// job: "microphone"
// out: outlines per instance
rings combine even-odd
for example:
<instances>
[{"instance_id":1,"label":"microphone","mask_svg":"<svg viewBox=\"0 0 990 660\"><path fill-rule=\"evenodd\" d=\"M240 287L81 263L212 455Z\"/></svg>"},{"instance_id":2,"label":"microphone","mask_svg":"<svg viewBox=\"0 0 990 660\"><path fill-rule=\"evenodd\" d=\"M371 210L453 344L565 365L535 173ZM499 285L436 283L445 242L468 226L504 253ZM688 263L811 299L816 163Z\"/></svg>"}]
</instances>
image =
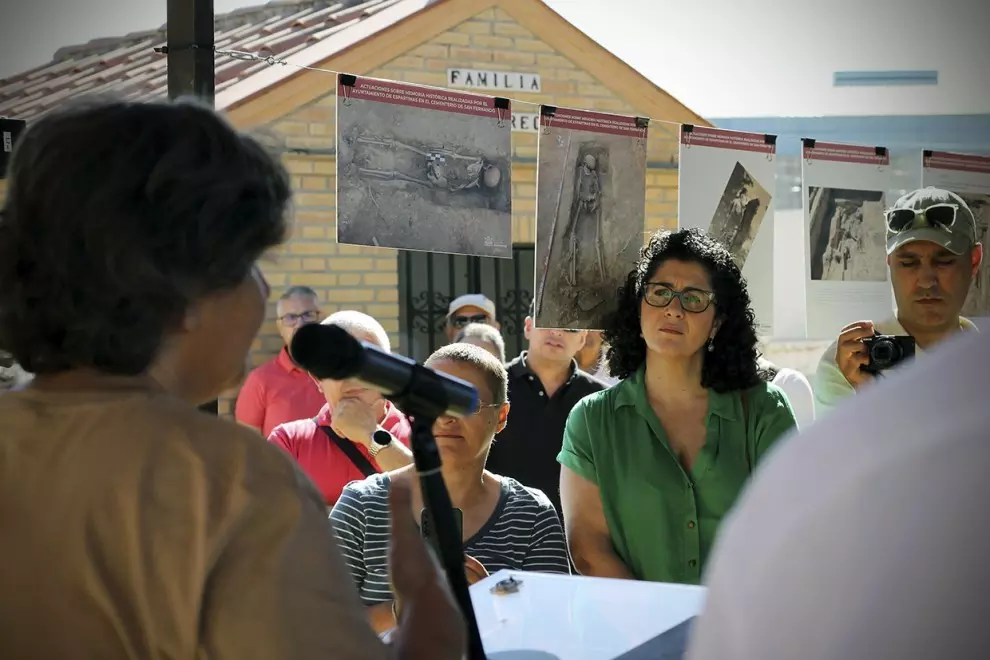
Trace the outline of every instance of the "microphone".
<instances>
[{"instance_id":1,"label":"microphone","mask_svg":"<svg viewBox=\"0 0 990 660\"><path fill-rule=\"evenodd\" d=\"M365 386L379 391L387 398L394 401L409 414L414 416L418 414L435 418L444 415L459 417L478 411L478 394L474 386L463 380L429 369L404 356L391 354L368 342L361 342L337 325L309 324L298 329L290 343L290 354L294 361L316 378L337 380L356 379Z\"/></svg>"}]
</instances>

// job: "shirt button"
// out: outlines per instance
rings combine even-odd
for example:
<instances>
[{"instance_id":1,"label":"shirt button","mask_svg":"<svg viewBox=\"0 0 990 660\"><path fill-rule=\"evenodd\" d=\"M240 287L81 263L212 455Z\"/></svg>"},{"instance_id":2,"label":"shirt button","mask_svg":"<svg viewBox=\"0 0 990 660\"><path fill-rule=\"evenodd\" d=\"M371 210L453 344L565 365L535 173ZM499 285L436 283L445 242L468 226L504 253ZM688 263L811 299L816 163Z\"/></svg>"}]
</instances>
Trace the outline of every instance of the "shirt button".
<instances>
[{"instance_id":1,"label":"shirt button","mask_svg":"<svg viewBox=\"0 0 990 660\"><path fill-rule=\"evenodd\" d=\"M693 559L692 559L688 561L688 566L692 568L696 567L697 565L697 561Z\"/></svg>"},{"instance_id":2,"label":"shirt button","mask_svg":"<svg viewBox=\"0 0 990 660\"><path fill-rule=\"evenodd\" d=\"M694 521L688 521L687 526L690 529L694 529L695 527L696 526Z\"/></svg>"},{"instance_id":3,"label":"shirt button","mask_svg":"<svg viewBox=\"0 0 990 660\"><path fill-rule=\"evenodd\" d=\"M542 397L546 396L545 395L543 391L539 392L539 396Z\"/></svg>"}]
</instances>

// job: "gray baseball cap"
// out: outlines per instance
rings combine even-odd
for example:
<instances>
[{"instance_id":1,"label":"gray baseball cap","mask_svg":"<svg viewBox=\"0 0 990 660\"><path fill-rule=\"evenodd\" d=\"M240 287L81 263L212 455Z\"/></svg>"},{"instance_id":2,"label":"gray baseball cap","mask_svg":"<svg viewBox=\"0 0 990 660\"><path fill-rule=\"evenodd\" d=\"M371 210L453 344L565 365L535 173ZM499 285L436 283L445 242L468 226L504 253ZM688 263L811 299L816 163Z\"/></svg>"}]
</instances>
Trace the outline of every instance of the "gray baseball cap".
<instances>
[{"instance_id":1,"label":"gray baseball cap","mask_svg":"<svg viewBox=\"0 0 990 660\"><path fill-rule=\"evenodd\" d=\"M915 224L902 231L895 233L887 231L886 238L887 255L891 254L901 246L916 241L928 241L936 244L957 255L963 254L972 249L977 242L977 231L975 219L971 209L959 195L949 191L932 187L925 187L908 193L897 200L890 210L905 209L920 211L939 204L952 204L958 206L955 222L949 228L933 227L919 219L915 219Z\"/></svg>"}]
</instances>

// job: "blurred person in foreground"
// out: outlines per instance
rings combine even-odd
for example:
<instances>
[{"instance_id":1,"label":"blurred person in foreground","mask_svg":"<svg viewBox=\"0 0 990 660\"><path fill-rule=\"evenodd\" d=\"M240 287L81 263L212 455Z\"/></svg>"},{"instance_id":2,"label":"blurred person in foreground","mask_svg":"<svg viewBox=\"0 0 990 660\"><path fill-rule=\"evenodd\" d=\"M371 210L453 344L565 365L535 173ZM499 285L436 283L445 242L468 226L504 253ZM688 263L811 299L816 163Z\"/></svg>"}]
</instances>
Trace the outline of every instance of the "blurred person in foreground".
<instances>
[{"instance_id":1,"label":"blurred person in foreground","mask_svg":"<svg viewBox=\"0 0 990 660\"><path fill-rule=\"evenodd\" d=\"M506 360L505 343L500 331L494 327L483 323L471 323L458 332L454 339L454 343L465 343L474 345L482 348L490 353L504 364Z\"/></svg>"},{"instance_id":2,"label":"blurred person in foreground","mask_svg":"<svg viewBox=\"0 0 990 660\"><path fill-rule=\"evenodd\" d=\"M308 374L291 357L288 348L296 331L305 325L320 321L321 315L316 292L307 286L291 286L282 294L276 304L276 325L283 342L283 347L274 358L254 369L248 374L238 394L235 409L235 417L238 422L258 430L264 437L268 437L274 428L283 423L314 416L324 404L324 398Z\"/></svg>"},{"instance_id":3,"label":"blurred person in foreground","mask_svg":"<svg viewBox=\"0 0 990 660\"><path fill-rule=\"evenodd\" d=\"M867 320L855 322L843 328L836 341L825 350L819 363L814 382L817 416L822 417L876 377L863 369L869 362L869 353L863 341L876 334L910 336L916 341L916 354L921 354L946 338L960 331L975 330L975 325L960 314L983 257L983 248L978 239L974 215L964 200L950 191L928 187L905 194L886 213L886 240L887 260L896 310L894 317L876 322Z\"/></svg>"},{"instance_id":4,"label":"blurred person in foreground","mask_svg":"<svg viewBox=\"0 0 990 660\"><path fill-rule=\"evenodd\" d=\"M213 110L193 103L91 102L63 107L36 121L21 138L14 155L0 226L0 342L35 378L26 389L0 396L4 432L0 452L0 531L4 555L0 567L0 655L12 658L348 658L461 658L465 641L459 615L409 513L410 489L393 492L392 574L407 603L394 648L383 646L370 627L326 520L326 509L317 491L286 455L246 428L195 409L243 378L247 354L264 317L269 290L255 261L286 238L287 172L252 139L231 129Z\"/></svg>"},{"instance_id":5,"label":"blurred person in foreground","mask_svg":"<svg viewBox=\"0 0 990 660\"><path fill-rule=\"evenodd\" d=\"M758 376L755 320L745 282L730 253L716 240L697 229L655 232L619 295L618 307L605 330L611 372L624 380L608 390L587 396L574 407L568 419L558 460L562 464L560 486L567 540L575 566L583 575L676 583L698 583L719 526L754 469L770 448L796 424L785 394Z\"/></svg>"},{"instance_id":6,"label":"blurred person in foreground","mask_svg":"<svg viewBox=\"0 0 990 660\"><path fill-rule=\"evenodd\" d=\"M504 366L480 347L455 343L440 348L427 359L426 366L471 383L478 391L481 404L478 412L459 418L440 416L434 424L433 431L442 461L442 475L454 507L461 512L461 527L468 581L472 584L501 569L568 574L570 570L563 532L555 510L543 492L486 469L486 460L495 434L505 427L509 409L507 398L507 375ZM330 515L343 555L376 630L383 632L394 626L395 600L386 566L389 490L397 485L414 484L419 477L413 466L348 484ZM424 505L416 490L410 511L422 525Z\"/></svg>"},{"instance_id":7,"label":"blurred person in foreground","mask_svg":"<svg viewBox=\"0 0 990 660\"><path fill-rule=\"evenodd\" d=\"M378 391L367 387L356 379L335 380L308 376L325 399L325 403L315 416L282 424L273 430L267 440L288 452L319 488L328 507L332 507L346 484L383 471L394 470L412 463L411 428L408 418ZM338 326L360 341L367 342L386 352L391 352L391 346L387 333L378 321L369 315L355 310L341 310L328 316L321 324Z\"/></svg>"},{"instance_id":8,"label":"blurred person in foreground","mask_svg":"<svg viewBox=\"0 0 990 660\"><path fill-rule=\"evenodd\" d=\"M724 525L705 577L708 590L704 611L693 629L688 660L924 660L986 657L990 538L986 506L990 498L990 409L985 402L990 386L990 336L966 332L935 347L930 360L916 362L851 400L840 415L831 415L784 443L759 470Z\"/></svg>"}]
</instances>

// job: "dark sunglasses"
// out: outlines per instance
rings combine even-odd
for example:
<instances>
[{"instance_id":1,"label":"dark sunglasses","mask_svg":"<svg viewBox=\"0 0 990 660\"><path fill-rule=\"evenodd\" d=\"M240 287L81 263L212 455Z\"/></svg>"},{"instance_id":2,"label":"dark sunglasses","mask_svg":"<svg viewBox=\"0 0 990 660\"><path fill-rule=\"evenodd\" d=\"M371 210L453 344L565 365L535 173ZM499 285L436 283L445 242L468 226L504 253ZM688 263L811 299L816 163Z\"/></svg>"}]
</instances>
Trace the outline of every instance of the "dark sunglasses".
<instances>
[{"instance_id":1,"label":"dark sunglasses","mask_svg":"<svg viewBox=\"0 0 990 660\"><path fill-rule=\"evenodd\" d=\"M922 218L929 227L948 230L954 225L958 216L959 206L955 204L942 203L933 205L921 210L909 209L891 209L885 212L886 227L888 231L895 234L905 231L913 226L917 218Z\"/></svg>"},{"instance_id":2,"label":"dark sunglasses","mask_svg":"<svg viewBox=\"0 0 990 660\"><path fill-rule=\"evenodd\" d=\"M471 323L488 323L488 315L483 315L465 316L456 316L450 317L449 322L453 327L460 329Z\"/></svg>"},{"instance_id":3,"label":"dark sunglasses","mask_svg":"<svg viewBox=\"0 0 990 660\"><path fill-rule=\"evenodd\" d=\"M649 305L659 308L666 308L672 303L674 299L678 299L683 310L690 313L701 313L707 310L714 301L715 297L713 292L690 288L682 291L676 291L663 283L646 283L644 290L644 301Z\"/></svg>"}]
</instances>

